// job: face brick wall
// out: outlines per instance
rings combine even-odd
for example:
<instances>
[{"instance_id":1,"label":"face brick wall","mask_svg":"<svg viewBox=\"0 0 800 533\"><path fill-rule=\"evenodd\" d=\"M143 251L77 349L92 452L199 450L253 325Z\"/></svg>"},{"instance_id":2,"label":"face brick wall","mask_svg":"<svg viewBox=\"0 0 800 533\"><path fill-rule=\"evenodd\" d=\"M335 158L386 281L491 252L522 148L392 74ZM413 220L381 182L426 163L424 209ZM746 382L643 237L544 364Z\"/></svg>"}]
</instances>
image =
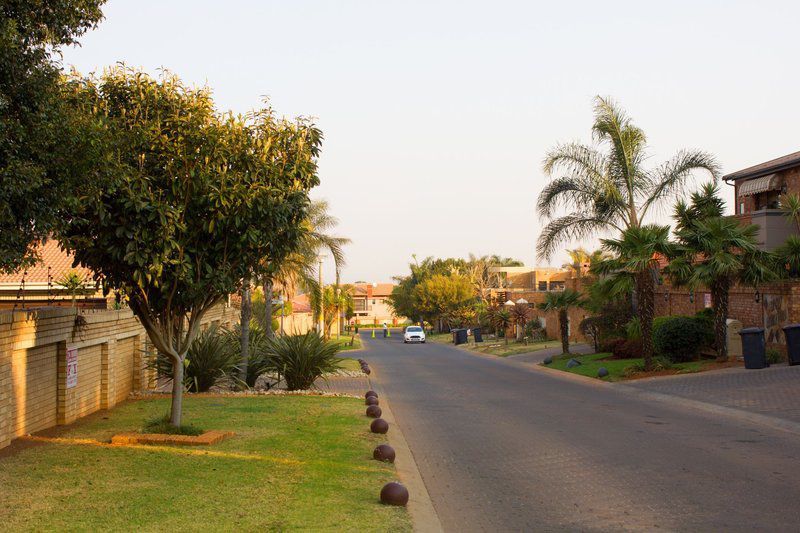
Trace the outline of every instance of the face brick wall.
<instances>
[{"instance_id":1,"label":"face brick wall","mask_svg":"<svg viewBox=\"0 0 800 533\"><path fill-rule=\"evenodd\" d=\"M76 310L67 308L49 309L34 311L0 311L0 448L8 445L13 438L61 424L66 424L102 408L109 408L126 399L132 390L147 388L153 383L151 370L144 368L144 350L150 350L144 330L129 310L116 311L106 310L80 313L86 323L76 328ZM215 322L225 326L232 324L237 318L236 310L220 305L207 313L203 320L205 324ZM66 388L66 349L77 348L78 363L77 386Z\"/></svg>"}]
</instances>

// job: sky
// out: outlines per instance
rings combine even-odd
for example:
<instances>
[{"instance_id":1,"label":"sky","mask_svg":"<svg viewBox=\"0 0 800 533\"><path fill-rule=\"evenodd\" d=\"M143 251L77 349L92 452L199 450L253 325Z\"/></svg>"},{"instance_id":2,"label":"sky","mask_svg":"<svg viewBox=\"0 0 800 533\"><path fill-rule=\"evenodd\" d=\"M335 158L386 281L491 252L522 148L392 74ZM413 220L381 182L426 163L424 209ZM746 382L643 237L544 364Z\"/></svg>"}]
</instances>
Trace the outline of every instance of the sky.
<instances>
[{"instance_id":1,"label":"sky","mask_svg":"<svg viewBox=\"0 0 800 533\"><path fill-rule=\"evenodd\" d=\"M325 135L320 165L321 184L311 196L326 199L340 222L336 233L350 238L342 281L382 282L407 272L412 256L463 257L470 253L509 256L537 265L535 245L542 223L535 214L536 196L548 180L541 170L543 155L558 142L591 142L592 102L594 95L612 96L648 135L650 164L656 165L682 148L702 149L716 155L724 174L798 150L800 115L797 22L800 17L800 2L748 1L576 1L566 2L458 1L208 0L109 0L104 9L106 20L82 38L80 47L63 50L64 64L86 74L121 61L155 74L165 67L191 84L211 86L219 109L243 112L262 106L266 97L282 116L313 116ZM649 221L668 223L670 204ZM561 251L548 262L559 266L566 257ZM732 187L722 185L725 198L732 204ZM597 240L566 245L595 248ZM325 278L332 281L332 265L325 265ZM707 178L698 174L692 188Z\"/></svg>"}]
</instances>

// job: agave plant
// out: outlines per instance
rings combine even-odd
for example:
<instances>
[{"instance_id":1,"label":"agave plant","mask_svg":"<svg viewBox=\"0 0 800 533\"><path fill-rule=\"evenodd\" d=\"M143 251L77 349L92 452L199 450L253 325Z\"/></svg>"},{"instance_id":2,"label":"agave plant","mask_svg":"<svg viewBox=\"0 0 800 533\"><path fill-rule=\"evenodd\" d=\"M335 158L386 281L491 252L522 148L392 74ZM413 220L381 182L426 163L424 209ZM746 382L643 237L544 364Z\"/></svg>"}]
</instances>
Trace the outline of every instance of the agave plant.
<instances>
[{"instance_id":1,"label":"agave plant","mask_svg":"<svg viewBox=\"0 0 800 533\"><path fill-rule=\"evenodd\" d=\"M211 326L197 337L190 347L185 360L184 384L186 389L191 392L205 392L223 379L233 378L238 369L239 355L231 346L226 337L217 326ZM160 376L172 376L172 360L167 355L160 353L150 365L156 368Z\"/></svg>"},{"instance_id":2,"label":"agave plant","mask_svg":"<svg viewBox=\"0 0 800 533\"><path fill-rule=\"evenodd\" d=\"M325 340L316 333L311 331L303 335L291 335L276 337L267 340L265 348L266 355L269 359L271 368L284 378L289 390L306 390L312 387L315 380L327 373L333 372L341 367L337 356L339 349L338 343Z\"/></svg>"}]
</instances>

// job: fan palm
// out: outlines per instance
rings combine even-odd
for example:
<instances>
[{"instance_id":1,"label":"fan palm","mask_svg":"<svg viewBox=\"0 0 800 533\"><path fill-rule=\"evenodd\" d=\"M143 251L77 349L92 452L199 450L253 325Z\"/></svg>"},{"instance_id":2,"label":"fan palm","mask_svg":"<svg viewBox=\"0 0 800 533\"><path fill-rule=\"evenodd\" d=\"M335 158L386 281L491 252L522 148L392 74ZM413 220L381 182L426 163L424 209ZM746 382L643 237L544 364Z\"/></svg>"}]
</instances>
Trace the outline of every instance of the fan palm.
<instances>
[{"instance_id":1,"label":"fan palm","mask_svg":"<svg viewBox=\"0 0 800 533\"><path fill-rule=\"evenodd\" d=\"M596 284L604 294L616 298L634 292L637 304L637 311L640 322L644 363L645 369L651 370L653 362L652 328L654 313L654 290L658 274L658 259L660 255L667 258L675 256L675 247L669 240L669 226L643 225L625 230L620 239L602 239L602 245L612 256L592 265L592 272L601 277Z\"/></svg>"},{"instance_id":2,"label":"fan palm","mask_svg":"<svg viewBox=\"0 0 800 533\"><path fill-rule=\"evenodd\" d=\"M569 258L568 262L562 265L562 268L573 271L577 279L581 278L585 267L591 262L591 255L583 248L581 247L576 249L566 250Z\"/></svg>"},{"instance_id":3,"label":"fan palm","mask_svg":"<svg viewBox=\"0 0 800 533\"><path fill-rule=\"evenodd\" d=\"M774 250L775 256L778 266L778 271L785 275L792 277L797 277L800 273L800 236L796 234L788 235L786 242ZM796 194L786 194L781 197L781 208L785 216L794 226L796 231L800 233L800 197Z\"/></svg>"},{"instance_id":4,"label":"fan palm","mask_svg":"<svg viewBox=\"0 0 800 533\"><path fill-rule=\"evenodd\" d=\"M756 240L758 225L741 225L735 218L723 217L724 203L718 196L719 190L715 184L708 184L692 196L690 205L680 200L676 205L674 217L677 223L675 235L679 244L678 255L667 268L674 282L692 287L707 286L711 294L714 313L715 342L718 360L727 361L727 324L730 288L737 283L758 285L776 277L774 263L769 254L759 249Z\"/></svg>"},{"instance_id":5,"label":"fan palm","mask_svg":"<svg viewBox=\"0 0 800 533\"><path fill-rule=\"evenodd\" d=\"M584 307L586 302L580 292L570 289L565 289L564 291L552 292L547 293L543 302L540 303L536 306L541 310L547 312L551 311L557 313L559 324L562 347L562 352L569 355L569 318L568 313L570 309Z\"/></svg>"},{"instance_id":6,"label":"fan palm","mask_svg":"<svg viewBox=\"0 0 800 533\"><path fill-rule=\"evenodd\" d=\"M642 225L646 216L664 200L679 192L693 172L699 170L707 171L716 180L719 169L714 157L704 152L691 150L681 150L671 159L656 168L645 169L646 149L646 137L618 105L608 98L595 97L593 139L608 148L604 153L595 147L574 143L558 145L546 155L543 168L545 174L553 178L540 194L537 203L537 211L540 217L548 221L537 242L537 254L542 259L549 259L561 243L588 238L595 234L616 230L620 232ZM558 217L558 211L563 208L571 212Z\"/></svg>"}]
</instances>

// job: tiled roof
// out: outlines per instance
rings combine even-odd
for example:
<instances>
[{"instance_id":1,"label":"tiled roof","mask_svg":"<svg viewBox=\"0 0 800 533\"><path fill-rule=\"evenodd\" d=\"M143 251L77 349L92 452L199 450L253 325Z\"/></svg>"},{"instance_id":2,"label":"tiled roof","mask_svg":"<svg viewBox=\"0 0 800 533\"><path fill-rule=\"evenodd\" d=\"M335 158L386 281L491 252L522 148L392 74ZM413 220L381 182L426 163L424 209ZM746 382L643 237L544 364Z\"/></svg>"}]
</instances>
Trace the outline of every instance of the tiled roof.
<instances>
[{"instance_id":1,"label":"tiled roof","mask_svg":"<svg viewBox=\"0 0 800 533\"><path fill-rule=\"evenodd\" d=\"M736 180L757 177L789 168L800 166L800 151L743 169L727 175L723 176L723 180Z\"/></svg>"},{"instance_id":2,"label":"tiled roof","mask_svg":"<svg viewBox=\"0 0 800 533\"><path fill-rule=\"evenodd\" d=\"M394 287L394 284L388 283L378 283L373 286L372 291L373 296L380 297L385 297L390 295ZM373 284L359 283L354 285L354 292L356 296L362 296L367 294L367 287Z\"/></svg>"},{"instance_id":3,"label":"tiled roof","mask_svg":"<svg viewBox=\"0 0 800 533\"><path fill-rule=\"evenodd\" d=\"M302 294L297 296L291 300L292 310L293 313L311 313L311 307L309 298L309 294Z\"/></svg>"},{"instance_id":4,"label":"tiled roof","mask_svg":"<svg viewBox=\"0 0 800 533\"><path fill-rule=\"evenodd\" d=\"M31 283L48 283L48 272L54 284L66 272L73 269L73 264L74 256L65 252L60 249L58 241L52 239L37 248L41 259L36 265L12 274L0 274L0 284L19 284L24 276L26 284ZM78 265L74 269L87 280L92 280L93 273L88 269Z\"/></svg>"}]
</instances>

